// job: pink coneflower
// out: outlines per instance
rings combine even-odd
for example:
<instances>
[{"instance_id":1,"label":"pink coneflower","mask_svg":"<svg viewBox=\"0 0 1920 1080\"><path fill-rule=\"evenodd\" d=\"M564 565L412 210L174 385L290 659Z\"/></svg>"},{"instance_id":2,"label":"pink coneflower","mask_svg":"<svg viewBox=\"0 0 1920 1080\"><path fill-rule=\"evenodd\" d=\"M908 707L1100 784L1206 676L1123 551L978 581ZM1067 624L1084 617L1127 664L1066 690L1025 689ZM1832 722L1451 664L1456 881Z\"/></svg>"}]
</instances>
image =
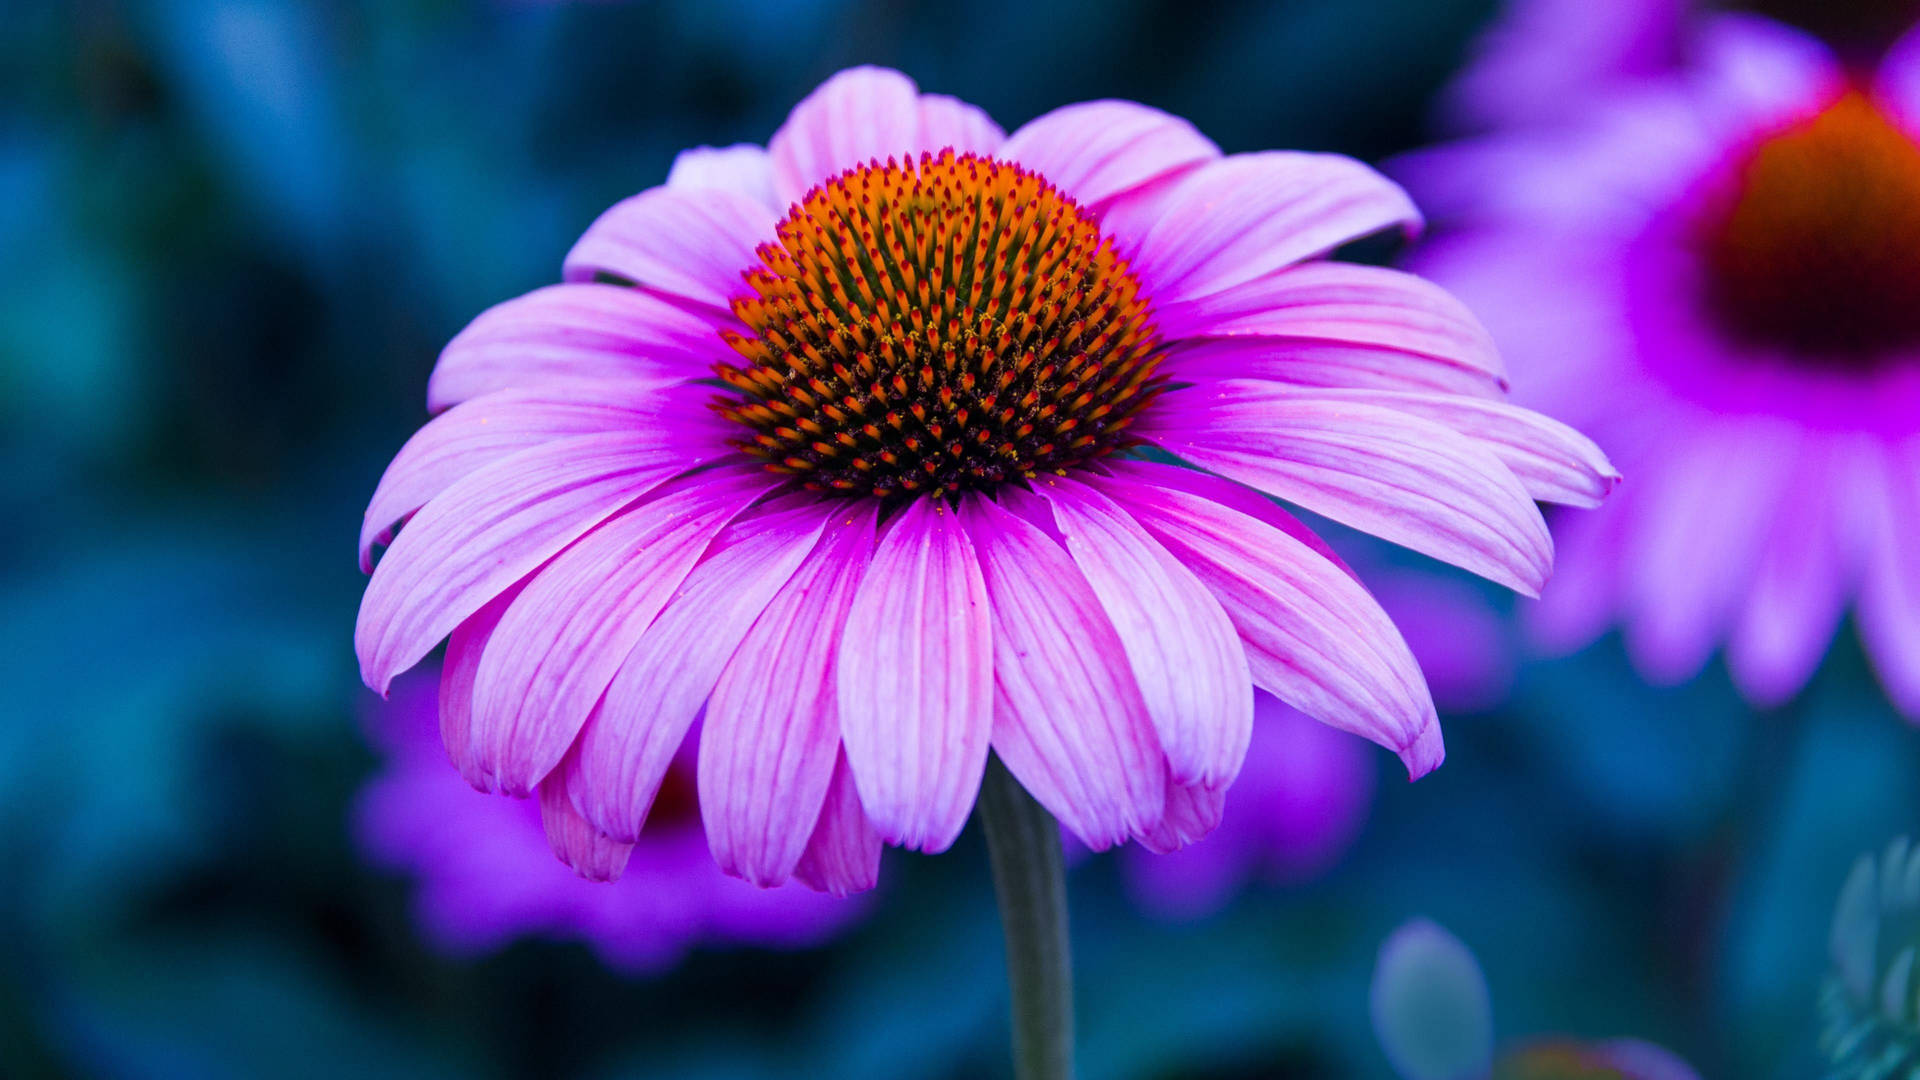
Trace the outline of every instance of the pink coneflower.
<instances>
[{"instance_id":1,"label":"pink coneflower","mask_svg":"<svg viewBox=\"0 0 1920 1080\"><path fill-rule=\"evenodd\" d=\"M950 845L971 813L992 751L1019 784L989 801L989 841L1034 854L1028 795L1096 850L1135 837L1169 850L1208 831L1248 746L1256 685L1326 722L1393 748L1417 777L1443 756L1431 702L1407 647L1363 587L1263 491L1532 593L1546 581L1552 548L1534 498L1595 503L1613 476L1597 449L1567 428L1504 403L1499 363L1475 320L1443 291L1396 271L1319 261L1348 240L1420 221L1400 188L1351 159L1293 152L1224 156L1188 123L1137 104L1098 101L1055 110L1007 136L982 112L879 69L838 74L800 104L768 145L685 152L666 181L607 210L566 257L565 281L487 311L446 348L428 389L434 419L391 464L366 515L362 557L412 515L371 578L355 635L365 681L379 690L451 635L442 693L442 734L459 769L479 788L544 798L558 845L584 873L605 874L638 836L654 794L695 718L704 714L696 787L707 839L721 869L763 885L798 879L835 892L871 886L883 842L933 852ZM1136 458L1148 446L1168 451L1214 475ZM1010 831L991 828L994 806L1025 817Z\"/></svg>"},{"instance_id":2,"label":"pink coneflower","mask_svg":"<svg viewBox=\"0 0 1920 1080\"><path fill-rule=\"evenodd\" d=\"M1870 76L1846 68L1811 38L1756 18L1726 16L1703 22L1685 69L1597 99L1576 119L1493 136L1409 161L1405 172L1459 226L1419 264L1475 304L1514 363L1517 394L1592 431L1638 480L1602 513L1569 524L1564 573L1545 599L1539 624L1551 644L1576 648L1618 620L1640 669L1659 682L1690 678L1723 640L1734 681L1755 703L1788 700L1810 678L1850 603L1890 694L1905 712L1920 716L1920 558L1910 540L1920 525L1920 40L1902 45Z\"/></svg>"},{"instance_id":3,"label":"pink coneflower","mask_svg":"<svg viewBox=\"0 0 1920 1080\"><path fill-rule=\"evenodd\" d=\"M414 899L420 925L429 939L454 954L480 953L528 936L585 941L613 968L650 972L669 966L696 945L796 948L823 941L862 913L865 905L793 887L769 891L720 873L708 853L695 798L692 753L685 752L669 767L642 835L626 855L625 874L612 888L584 880L555 860L543 828L539 801L490 799L476 793L447 764L438 734L437 673L397 681L391 699L367 719L368 736L386 755L385 767L356 800L355 826L361 846L373 860L416 876Z\"/></svg>"}]
</instances>

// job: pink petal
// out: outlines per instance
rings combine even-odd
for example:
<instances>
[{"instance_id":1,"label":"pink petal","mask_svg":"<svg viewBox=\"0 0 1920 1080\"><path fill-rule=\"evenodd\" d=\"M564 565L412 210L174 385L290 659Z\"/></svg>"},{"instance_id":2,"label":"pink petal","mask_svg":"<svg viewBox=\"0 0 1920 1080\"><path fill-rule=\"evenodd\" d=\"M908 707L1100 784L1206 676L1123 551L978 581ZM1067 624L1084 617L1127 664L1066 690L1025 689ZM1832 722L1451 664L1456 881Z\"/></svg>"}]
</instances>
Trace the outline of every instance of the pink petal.
<instances>
[{"instance_id":1,"label":"pink petal","mask_svg":"<svg viewBox=\"0 0 1920 1080\"><path fill-rule=\"evenodd\" d=\"M951 845L970 815L983 773L992 726L993 677L989 607L985 583L968 535L942 500L914 499L888 527L850 611L838 666L840 723L847 756L867 815L887 842L919 850L942 851Z\"/></svg>"},{"instance_id":2,"label":"pink petal","mask_svg":"<svg viewBox=\"0 0 1920 1080\"><path fill-rule=\"evenodd\" d=\"M1579 432L1540 413L1503 402L1452 395L1398 391L1354 390L1350 391L1300 391L1299 398L1378 405L1434 421L1477 442L1498 457L1536 500L1590 508L1599 505L1621 477L1599 447Z\"/></svg>"},{"instance_id":3,"label":"pink petal","mask_svg":"<svg viewBox=\"0 0 1920 1080\"><path fill-rule=\"evenodd\" d=\"M361 571L371 571L373 547L390 542L395 526L461 478L508 455L562 437L614 431L654 434L661 449L702 442L721 453L730 434L720 419L703 406L712 395L711 389L633 379L616 382L557 382L523 390L505 390L468 400L429 422L406 443L386 469L364 515L359 544Z\"/></svg>"},{"instance_id":4,"label":"pink petal","mask_svg":"<svg viewBox=\"0 0 1920 1080\"><path fill-rule=\"evenodd\" d=\"M1230 618L1205 586L1117 504L1097 491L1061 476L1035 482L1035 489L1050 502L1066 548L1092 588L1121 641L1177 785L1203 784L1223 789L1237 775L1246 752L1253 719L1252 685L1247 659Z\"/></svg>"},{"instance_id":5,"label":"pink petal","mask_svg":"<svg viewBox=\"0 0 1920 1080\"><path fill-rule=\"evenodd\" d=\"M632 649L579 736L578 770L569 789L576 804L597 827L620 840L637 840L658 789L684 739L726 665L751 626L817 543L828 519L827 509L810 500L804 507L782 509L758 508L725 529L670 603Z\"/></svg>"},{"instance_id":6,"label":"pink petal","mask_svg":"<svg viewBox=\"0 0 1920 1080\"><path fill-rule=\"evenodd\" d=\"M873 888L877 881L883 842L864 812L844 751L837 761L826 799L812 836L793 874L796 878L813 889L840 897Z\"/></svg>"},{"instance_id":7,"label":"pink petal","mask_svg":"<svg viewBox=\"0 0 1920 1080\"><path fill-rule=\"evenodd\" d=\"M474 759L471 735L475 676L485 649L505 612L522 591L527 579L523 579L500 593L454 629L449 639L441 674L438 704L441 738L448 757L465 778L478 789L486 791L488 786Z\"/></svg>"},{"instance_id":8,"label":"pink petal","mask_svg":"<svg viewBox=\"0 0 1920 1080\"><path fill-rule=\"evenodd\" d=\"M1251 337L1189 339L1172 344L1162 368L1180 382L1202 383L1235 379L1258 379L1295 386L1433 392L1491 398L1505 395L1501 383L1481 374L1428 357L1373 346Z\"/></svg>"},{"instance_id":9,"label":"pink petal","mask_svg":"<svg viewBox=\"0 0 1920 1080\"><path fill-rule=\"evenodd\" d=\"M1244 339L1388 351L1424 359L1495 388L1505 385L1505 369L1490 335L1473 314L1447 291L1421 278L1387 268L1314 261L1193 300L1165 305L1155 312L1157 324L1167 339L1194 337Z\"/></svg>"},{"instance_id":10,"label":"pink petal","mask_svg":"<svg viewBox=\"0 0 1920 1080\"><path fill-rule=\"evenodd\" d=\"M1847 448L1809 440L1766 536L1756 573L1748 583L1741 612L1728 646L1728 664L1735 683L1749 699L1764 706L1782 705L1802 689L1819 665L1843 617L1851 593L1856 544L1845 525L1848 513L1868 501L1864 494L1856 496L1851 482L1864 471Z\"/></svg>"},{"instance_id":11,"label":"pink petal","mask_svg":"<svg viewBox=\"0 0 1920 1080\"><path fill-rule=\"evenodd\" d=\"M1169 774L1166 808L1163 818L1139 837L1142 846L1157 855L1171 854L1209 835L1222 822L1227 784L1210 785L1198 783L1184 784L1178 782Z\"/></svg>"},{"instance_id":12,"label":"pink petal","mask_svg":"<svg viewBox=\"0 0 1920 1080\"><path fill-rule=\"evenodd\" d=\"M995 156L1019 163L1035 171L1092 212L1098 213L1118 197L1221 156L1218 148L1188 121L1133 101L1088 101L1061 107L1032 120L1011 135Z\"/></svg>"},{"instance_id":13,"label":"pink petal","mask_svg":"<svg viewBox=\"0 0 1920 1080\"><path fill-rule=\"evenodd\" d=\"M919 148L936 153L950 147L957 153L972 151L984 156L996 156L1006 137L1005 133L984 111L957 98L946 95L924 94L919 101Z\"/></svg>"},{"instance_id":14,"label":"pink petal","mask_svg":"<svg viewBox=\"0 0 1920 1080\"><path fill-rule=\"evenodd\" d=\"M1444 753L1436 713L1415 658L1382 608L1355 580L1292 536L1255 518L1190 493L1146 484L1135 475L1095 481L1095 486L1119 502L1212 590L1234 623L1242 639L1255 684L1320 721L1397 751L1415 779L1439 765Z\"/></svg>"},{"instance_id":15,"label":"pink petal","mask_svg":"<svg viewBox=\"0 0 1920 1080\"><path fill-rule=\"evenodd\" d=\"M489 788L522 795L557 765L629 653L726 523L781 481L755 463L687 475L664 486L648 500L605 523L552 560L531 582L503 618L497 631L501 645L486 651L475 679L471 753Z\"/></svg>"},{"instance_id":16,"label":"pink petal","mask_svg":"<svg viewBox=\"0 0 1920 1080\"><path fill-rule=\"evenodd\" d=\"M1872 502L1876 512L1870 519L1867 567L1859 609L1861 632L1877 670L1895 705L1911 719L1920 720L1920 548L1912 539L1920 534L1920 441L1910 441L1905 446L1888 446L1881 469L1881 494Z\"/></svg>"},{"instance_id":17,"label":"pink petal","mask_svg":"<svg viewBox=\"0 0 1920 1080\"><path fill-rule=\"evenodd\" d=\"M478 316L445 347L428 383L428 406L435 413L467 399L507 388L534 388L554 379L646 380L699 379L711 376L715 363L739 359L720 337L719 327L732 324L731 316L697 314L643 291L613 284L583 283L548 286L495 306Z\"/></svg>"},{"instance_id":18,"label":"pink petal","mask_svg":"<svg viewBox=\"0 0 1920 1080\"><path fill-rule=\"evenodd\" d=\"M810 188L848 169L868 163L953 148L957 152L994 153L1005 136L984 112L948 97L920 94L912 81L897 71L874 67L854 67L832 76L799 104L769 142L777 196L782 204L798 202Z\"/></svg>"},{"instance_id":19,"label":"pink petal","mask_svg":"<svg viewBox=\"0 0 1920 1080\"><path fill-rule=\"evenodd\" d=\"M1736 419L1688 426L1686 437L1666 439L1644 466L1644 482L1622 488L1629 501L1599 510L1594 527L1611 532L1572 552L1584 561L1574 565L1575 586L1590 572L1585 563L1599 562L1614 573L1594 590L1620 606L1625 621L1625 643L1641 674L1654 683L1675 684L1695 676L1718 646L1753 580L1765 537L1789 491L1788 483L1799 440L1790 425ZM1581 597L1554 598L1554 606L1564 608Z\"/></svg>"},{"instance_id":20,"label":"pink petal","mask_svg":"<svg viewBox=\"0 0 1920 1080\"><path fill-rule=\"evenodd\" d=\"M992 746L1023 786L1089 847L1100 851L1152 827L1165 813L1165 762L1119 639L1100 607L1098 599L1065 551L1033 524L980 496L968 496L961 508L992 598L996 695Z\"/></svg>"},{"instance_id":21,"label":"pink petal","mask_svg":"<svg viewBox=\"0 0 1920 1080\"><path fill-rule=\"evenodd\" d=\"M1394 227L1417 233L1422 221L1402 189L1364 164L1336 155L1282 152L1232 155L1203 166L1181 180L1163 201L1118 204L1105 218L1104 228L1120 240L1137 276L1160 305L1171 305L1199 299L1328 252L1353 240Z\"/></svg>"},{"instance_id":22,"label":"pink petal","mask_svg":"<svg viewBox=\"0 0 1920 1080\"><path fill-rule=\"evenodd\" d=\"M617 842L597 830L577 812L568 798L561 778L557 774L539 785L538 793L542 823L555 855L588 881L609 882L618 880L627 863L634 845Z\"/></svg>"},{"instance_id":23,"label":"pink petal","mask_svg":"<svg viewBox=\"0 0 1920 1080\"><path fill-rule=\"evenodd\" d=\"M568 282L586 282L605 274L667 295L725 310L733 294L743 290L742 271L759 264L756 247L773 239L777 216L768 206L726 190L656 187L617 203L594 222L566 256L563 273Z\"/></svg>"},{"instance_id":24,"label":"pink petal","mask_svg":"<svg viewBox=\"0 0 1920 1080\"><path fill-rule=\"evenodd\" d=\"M1434 422L1374 405L1305 399L1264 383L1229 381L1166 395L1146 417L1140 432L1191 463L1248 484L1330 518L1474 572L1534 597L1551 572L1552 546L1545 524L1527 491L1499 458L1472 440Z\"/></svg>"},{"instance_id":25,"label":"pink petal","mask_svg":"<svg viewBox=\"0 0 1920 1080\"><path fill-rule=\"evenodd\" d=\"M702 816L712 854L722 870L764 887L785 883L803 854L823 806L840 746L834 671L837 651L856 589L872 555L877 505L869 501L849 504L829 520L825 537L770 601L727 664L713 690L700 743L698 771Z\"/></svg>"},{"instance_id":26,"label":"pink petal","mask_svg":"<svg viewBox=\"0 0 1920 1080\"><path fill-rule=\"evenodd\" d=\"M1308 547L1359 583L1359 576L1320 536L1268 497L1251 488L1212 474L1178 466L1143 460L1121 459L1110 462L1107 470L1116 477L1137 479L1141 483L1184 492L1224 506L1279 530Z\"/></svg>"},{"instance_id":27,"label":"pink petal","mask_svg":"<svg viewBox=\"0 0 1920 1080\"><path fill-rule=\"evenodd\" d=\"M661 451L650 433L612 432L555 440L506 457L461 479L420 511L374 570L360 608L354 639L365 684L383 694L394 676L414 664L481 606L618 510L659 483L698 464L680 453Z\"/></svg>"},{"instance_id":28,"label":"pink petal","mask_svg":"<svg viewBox=\"0 0 1920 1080\"><path fill-rule=\"evenodd\" d=\"M728 191L746 197L776 213L782 208L774 196L771 160L765 148L751 144L736 144L724 147L704 146L683 150L676 156L666 179L666 187L692 190L707 189Z\"/></svg>"}]
</instances>

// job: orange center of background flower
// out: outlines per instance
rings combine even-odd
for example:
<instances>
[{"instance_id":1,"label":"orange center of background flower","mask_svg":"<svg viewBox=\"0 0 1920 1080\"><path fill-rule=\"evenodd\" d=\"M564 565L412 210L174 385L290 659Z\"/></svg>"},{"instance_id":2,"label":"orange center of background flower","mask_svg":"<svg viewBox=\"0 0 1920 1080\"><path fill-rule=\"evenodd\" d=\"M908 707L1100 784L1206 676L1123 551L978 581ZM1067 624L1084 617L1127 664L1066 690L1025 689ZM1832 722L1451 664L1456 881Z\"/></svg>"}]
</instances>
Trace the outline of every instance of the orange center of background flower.
<instances>
[{"instance_id":1,"label":"orange center of background flower","mask_svg":"<svg viewBox=\"0 0 1920 1080\"><path fill-rule=\"evenodd\" d=\"M1901 351L1920 349L1920 148L1864 95L1851 92L1820 114L1759 144L1739 167L1732 196L1702 223L1706 301L1728 333L1753 345L1781 349L1812 365L1870 371Z\"/></svg>"},{"instance_id":2,"label":"orange center of background flower","mask_svg":"<svg viewBox=\"0 0 1920 1080\"><path fill-rule=\"evenodd\" d=\"M1128 427L1165 386L1157 374L1159 343L1140 286L1090 215L1041 177L1010 163L950 152L856 167L812 190L777 227L777 240L758 249L762 263L745 274L752 293L734 300L733 311L752 332L727 337L746 365L721 364L716 373L741 396L724 398L715 407L751 431L735 445L818 490L885 496L977 490L1072 467L1131 444Z\"/></svg>"}]
</instances>

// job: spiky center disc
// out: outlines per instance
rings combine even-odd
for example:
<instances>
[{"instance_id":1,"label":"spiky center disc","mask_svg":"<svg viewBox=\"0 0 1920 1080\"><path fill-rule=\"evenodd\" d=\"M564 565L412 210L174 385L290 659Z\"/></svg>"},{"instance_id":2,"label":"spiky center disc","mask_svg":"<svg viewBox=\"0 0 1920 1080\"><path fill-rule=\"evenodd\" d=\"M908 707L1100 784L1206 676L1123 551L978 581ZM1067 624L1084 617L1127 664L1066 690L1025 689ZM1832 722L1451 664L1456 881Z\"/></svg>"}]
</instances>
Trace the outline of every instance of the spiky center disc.
<instances>
[{"instance_id":1,"label":"spiky center disc","mask_svg":"<svg viewBox=\"0 0 1920 1080\"><path fill-rule=\"evenodd\" d=\"M1734 336L1816 366L1869 371L1920 347L1920 147L1863 93L1850 93L1817 115L1756 145L1738 168L1726 196L1702 222L1706 302L1724 328Z\"/></svg>"},{"instance_id":2,"label":"spiky center disc","mask_svg":"<svg viewBox=\"0 0 1920 1080\"><path fill-rule=\"evenodd\" d=\"M746 364L721 364L716 372L739 396L727 396L716 407L749 430L735 445L816 489L883 496L988 490L1007 482L1070 468L1131 444L1128 427L1163 389L1157 335L1138 283L1090 215L1040 176L1008 162L949 152L853 168L814 189L779 223L776 240L757 249L762 263L744 274L751 292L733 301L733 311L752 332L727 336Z\"/></svg>"}]
</instances>

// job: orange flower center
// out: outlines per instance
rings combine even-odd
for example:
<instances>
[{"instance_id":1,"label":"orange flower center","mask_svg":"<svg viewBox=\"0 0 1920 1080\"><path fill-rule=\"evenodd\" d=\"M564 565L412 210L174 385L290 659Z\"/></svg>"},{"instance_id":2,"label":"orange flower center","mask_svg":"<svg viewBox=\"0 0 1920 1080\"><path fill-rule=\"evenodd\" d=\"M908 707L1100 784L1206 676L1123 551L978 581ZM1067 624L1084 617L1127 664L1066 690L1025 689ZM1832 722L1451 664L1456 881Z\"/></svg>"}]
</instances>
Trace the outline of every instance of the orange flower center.
<instances>
[{"instance_id":1,"label":"orange flower center","mask_svg":"<svg viewBox=\"0 0 1920 1080\"><path fill-rule=\"evenodd\" d=\"M1040 176L1011 163L950 152L853 168L815 188L786 216L746 277L751 293L733 301L733 311L752 332L727 336L744 365L721 364L716 373L737 393L715 406L749 430L735 445L818 490L885 496L977 490L1072 467L1131 444L1128 427L1165 387L1158 375L1159 343L1140 285L1089 214Z\"/></svg>"},{"instance_id":2,"label":"orange flower center","mask_svg":"<svg viewBox=\"0 0 1920 1080\"><path fill-rule=\"evenodd\" d=\"M1877 369L1891 353L1920 347L1920 148L1863 94L1848 94L1819 114L1760 143L1739 166L1731 194L1702 223L1706 300L1724 329L1753 345L1781 349L1812 364L1858 370Z\"/></svg>"}]
</instances>

